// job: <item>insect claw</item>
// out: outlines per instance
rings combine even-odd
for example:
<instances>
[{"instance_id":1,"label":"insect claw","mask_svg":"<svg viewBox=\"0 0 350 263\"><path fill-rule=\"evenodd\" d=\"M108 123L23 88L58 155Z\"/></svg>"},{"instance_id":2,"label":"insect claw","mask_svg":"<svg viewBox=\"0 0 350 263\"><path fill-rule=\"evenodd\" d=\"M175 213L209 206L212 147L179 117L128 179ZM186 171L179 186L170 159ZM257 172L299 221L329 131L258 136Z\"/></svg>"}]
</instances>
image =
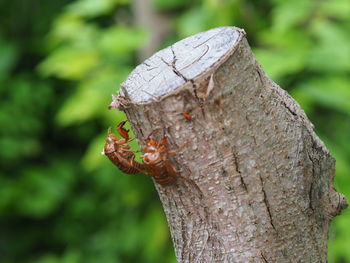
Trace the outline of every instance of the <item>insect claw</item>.
<instances>
[{"instance_id":1,"label":"insect claw","mask_svg":"<svg viewBox=\"0 0 350 263\"><path fill-rule=\"evenodd\" d=\"M121 137L122 136L124 139L129 140L129 136L128 134L129 130L128 130L123 127L127 121L127 120L120 122L117 126L117 130Z\"/></svg>"},{"instance_id":2,"label":"insect claw","mask_svg":"<svg viewBox=\"0 0 350 263\"><path fill-rule=\"evenodd\" d=\"M118 128L122 128L128 120L127 120L120 122L117 126Z\"/></svg>"}]
</instances>

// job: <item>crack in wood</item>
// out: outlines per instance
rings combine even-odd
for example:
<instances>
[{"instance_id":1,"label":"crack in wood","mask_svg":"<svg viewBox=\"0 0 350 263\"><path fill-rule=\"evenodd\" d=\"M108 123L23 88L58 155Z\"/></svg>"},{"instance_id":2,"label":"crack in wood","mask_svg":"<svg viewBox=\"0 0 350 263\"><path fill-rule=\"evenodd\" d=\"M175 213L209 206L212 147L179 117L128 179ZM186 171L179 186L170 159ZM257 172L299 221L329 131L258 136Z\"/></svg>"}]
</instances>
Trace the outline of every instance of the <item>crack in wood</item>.
<instances>
[{"instance_id":1,"label":"crack in wood","mask_svg":"<svg viewBox=\"0 0 350 263\"><path fill-rule=\"evenodd\" d=\"M261 74L262 74L260 71L260 70L259 66L256 70L257 74L258 72L259 79L262 85L264 85L263 79Z\"/></svg>"},{"instance_id":2,"label":"crack in wood","mask_svg":"<svg viewBox=\"0 0 350 263\"><path fill-rule=\"evenodd\" d=\"M174 51L173 46L170 46L171 52L172 50L173 58L172 63L170 63L166 61L161 57L159 57L163 62L164 63L169 66L176 75L181 78L186 82L190 82L192 84L193 92L195 96L196 100L199 100L199 98L197 94L196 85L193 80L194 79L189 79L182 74L176 67L176 62L177 60L176 55Z\"/></svg>"},{"instance_id":3,"label":"crack in wood","mask_svg":"<svg viewBox=\"0 0 350 263\"><path fill-rule=\"evenodd\" d=\"M287 105L286 100L285 102L282 98L281 103L294 117L295 117L299 116L288 106L290 105Z\"/></svg>"},{"instance_id":4,"label":"crack in wood","mask_svg":"<svg viewBox=\"0 0 350 263\"><path fill-rule=\"evenodd\" d=\"M314 213L313 198L313 191L314 181L316 173L315 168L315 164L312 158L311 157L309 152L307 150L307 156L310 161L311 161L312 165L312 178L309 191L308 190L309 203L309 207Z\"/></svg>"},{"instance_id":5,"label":"crack in wood","mask_svg":"<svg viewBox=\"0 0 350 263\"><path fill-rule=\"evenodd\" d=\"M186 82L190 82L192 86L194 96L196 100L196 101L201 109L201 111L204 118L205 116L204 105L202 100L199 98L197 90L197 86L193 79L190 79L186 77L177 69L176 64L177 58L174 49L173 44L170 48L172 52L173 58L172 63L170 64L163 59L164 58L161 58L164 63L171 67L173 72L178 76L184 80Z\"/></svg>"},{"instance_id":6,"label":"crack in wood","mask_svg":"<svg viewBox=\"0 0 350 263\"><path fill-rule=\"evenodd\" d=\"M180 77L186 82L190 81L190 79L186 78L176 67L176 62L177 60L175 52L172 45L171 47L170 45L171 52L172 50L173 59L171 64L168 63L168 64L172 69L174 73Z\"/></svg>"},{"instance_id":7,"label":"crack in wood","mask_svg":"<svg viewBox=\"0 0 350 263\"><path fill-rule=\"evenodd\" d=\"M193 47L196 48L197 48L202 45L206 43L212 39L220 35L221 33L222 35L222 32L226 29L224 29L220 31L209 38L207 39L203 42Z\"/></svg>"},{"instance_id":8,"label":"crack in wood","mask_svg":"<svg viewBox=\"0 0 350 263\"><path fill-rule=\"evenodd\" d=\"M232 154L234 162L235 170L238 174L239 175L241 184L246 192L248 192L246 183L244 181L242 174L242 172L240 171L238 158L236 154Z\"/></svg>"},{"instance_id":9,"label":"crack in wood","mask_svg":"<svg viewBox=\"0 0 350 263\"><path fill-rule=\"evenodd\" d=\"M264 183L260 175L259 176L262 186L262 189L264 200L263 200L265 204L270 220L270 223L273 229L277 232L276 228L273 222L272 215L270 209L270 207L267 197L264 187Z\"/></svg>"},{"instance_id":10,"label":"crack in wood","mask_svg":"<svg viewBox=\"0 0 350 263\"><path fill-rule=\"evenodd\" d=\"M183 261L186 255L187 254L185 248L185 241L187 240L186 235L187 231L182 231L182 245L183 243L181 254L181 258ZM186 223L184 219L185 218L181 218L181 229L184 230L185 230Z\"/></svg>"},{"instance_id":11,"label":"crack in wood","mask_svg":"<svg viewBox=\"0 0 350 263\"><path fill-rule=\"evenodd\" d=\"M265 263L269 263L268 262L264 255L262 251L260 251L261 256Z\"/></svg>"}]
</instances>

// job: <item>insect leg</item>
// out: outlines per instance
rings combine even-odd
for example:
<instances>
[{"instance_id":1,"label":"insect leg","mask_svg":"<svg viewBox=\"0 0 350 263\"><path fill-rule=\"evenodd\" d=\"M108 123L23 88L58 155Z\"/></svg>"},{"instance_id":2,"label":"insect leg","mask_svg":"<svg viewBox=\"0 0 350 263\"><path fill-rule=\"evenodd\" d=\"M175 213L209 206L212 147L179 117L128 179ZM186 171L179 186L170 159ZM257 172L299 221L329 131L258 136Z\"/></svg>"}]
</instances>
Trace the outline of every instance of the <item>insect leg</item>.
<instances>
[{"instance_id":1,"label":"insect leg","mask_svg":"<svg viewBox=\"0 0 350 263\"><path fill-rule=\"evenodd\" d=\"M135 153L140 152L142 151L136 151L125 149L123 147L122 151L126 152L130 152Z\"/></svg>"},{"instance_id":2,"label":"insect leg","mask_svg":"<svg viewBox=\"0 0 350 263\"><path fill-rule=\"evenodd\" d=\"M127 121L128 120L120 122L117 126L117 130L121 137L122 137L127 141L129 141L129 136L128 134L129 130L127 130L123 127Z\"/></svg>"},{"instance_id":3,"label":"insect leg","mask_svg":"<svg viewBox=\"0 0 350 263\"><path fill-rule=\"evenodd\" d=\"M166 153L171 154L172 154L176 153L180 151L186 146L188 146L189 143L188 142L182 145L176 149L170 150Z\"/></svg>"}]
</instances>

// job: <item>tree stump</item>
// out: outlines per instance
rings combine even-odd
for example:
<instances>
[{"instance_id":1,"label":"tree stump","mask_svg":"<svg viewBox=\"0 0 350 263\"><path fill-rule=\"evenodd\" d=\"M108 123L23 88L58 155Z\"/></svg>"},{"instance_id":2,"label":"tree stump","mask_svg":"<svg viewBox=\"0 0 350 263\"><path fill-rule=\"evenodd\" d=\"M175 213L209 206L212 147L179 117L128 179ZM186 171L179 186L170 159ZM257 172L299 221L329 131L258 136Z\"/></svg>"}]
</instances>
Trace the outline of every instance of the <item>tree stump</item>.
<instances>
[{"instance_id":1,"label":"tree stump","mask_svg":"<svg viewBox=\"0 0 350 263\"><path fill-rule=\"evenodd\" d=\"M179 153L169 155L169 159L181 175L175 184L165 187L156 185L170 228L178 262L327 262L327 235L331 219L347 206L344 196L336 192L333 186L335 161L313 130L313 126L295 101L266 75L252 53L245 36L244 30L233 27L221 27L194 35L158 52L138 66L122 85L118 96L113 96L111 107L125 111L137 138L142 144L150 133L159 138L166 136L172 150L188 143Z\"/></svg>"}]
</instances>

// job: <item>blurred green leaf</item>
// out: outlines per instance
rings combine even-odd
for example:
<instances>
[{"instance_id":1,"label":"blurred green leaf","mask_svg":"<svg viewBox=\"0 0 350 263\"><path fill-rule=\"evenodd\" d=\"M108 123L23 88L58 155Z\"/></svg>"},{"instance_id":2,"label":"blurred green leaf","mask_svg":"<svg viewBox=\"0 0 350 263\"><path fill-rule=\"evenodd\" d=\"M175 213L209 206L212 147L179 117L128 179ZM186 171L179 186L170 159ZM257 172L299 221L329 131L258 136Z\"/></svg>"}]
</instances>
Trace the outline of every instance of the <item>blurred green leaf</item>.
<instances>
[{"instance_id":1,"label":"blurred green leaf","mask_svg":"<svg viewBox=\"0 0 350 263\"><path fill-rule=\"evenodd\" d=\"M211 23L213 20L213 12L212 12L206 8L202 7L198 7L191 9L186 12L179 18L178 23L178 32L181 38L187 37L194 34L198 32L204 31L210 28L212 24Z\"/></svg>"},{"instance_id":2,"label":"blurred green leaf","mask_svg":"<svg viewBox=\"0 0 350 263\"><path fill-rule=\"evenodd\" d=\"M164 11L168 10L172 10L172 9L184 7L188 1L189 0L152 0L152 3L154 7L158 10Z\"/></svg>"},{"instance_id":3,"label":"blurred green leaf","mask_svg":"<svg viewBox=\"0 0 350 263\"><path fill-rule=\"evenodd\" d=\"M341 111L345 113L350 114L350 87L349 85L350 81L349 77L341 75L331 76L327 77L310 79L306 82L302 83L296 87L293 91L293 95L297 97L301 96L303 97L307 97L315 103L317 103L323 106L335 109Z\"/></svg>"},{"instance_id":4,"label":"blurred green leaf","mask_svg":"<svg viewBox=\"0 0 350 263\"><path fill-rule=\"evenodd\" d=\"M57 116L57 121L62 125L68 125L74 123L85 121L97 115L97 111L105 105L106 105L106 99L101 96L98 90L87 87L80 87L77 92L66 101L64 106L61 109Z\"/></svg>"},{"instance_id":5,"label":"blurred green leaf","mask_svg":"<svg viewBox=\"0 0 350 263\"><path fill-rule=\"evenodd\" d=\"M12 184L10 180L5 179L5 175L4 174L0 174L0 217L5 213L10 206L13 201L14 197L15 197L16 189L14 184Z\"/></svg>"},{"instance_id":6,"label":"blurred green leaf","mask_svg":"<svg viewBox=\"0 0 350 263\"><path fill-rule=\"evenodd\" d=\"M350 7L349 1L347 0L339 0L333 1L329 0L327 1L322 1L318 4L320 4L320 8L319 13L325 15L330 16L337 19L349 19Z\"/></svg>"},{"instance_id":7,"label":"blurred green leaf","mask_svg":"<svg viewBox=\"0 0 350 263\"><path fill-rule=\"evenodd\" d=\"M50 253L51 254L48 254L42 257L37 261L35 262L42 263L60 263L59 257L55 255Z\"/></svg>"},{"instance_id":8,"label":"blurred green leaf","mask_svg":"<svg viewBox=\"0 0 350 263\"><path fill-rule=\"evenodd\" d=\"M272 15L273 25L273 30L278 31L284 31L289 29L307 20L310 16L313 9L315 3L311 0L295 0L291 1L284 1L274 7Z\"/></svg>"},{"instance_id":9,"label":"blurred green leaf","mask_svg":"<svg viewBox=\"0 0 350 263\"><path fill-rule=\"evenodd\" d=\"M295 73L303 69L305 60L305 57L303 51L299 52L294 52L286 50L274 50L258 49L254 49L254 53L264 69L272 79L277 79L283 76L288 74Z\"/></svg>"},{"instance_id":10,"label":"blurred green leaf","mask_svg":"<svg viewBox=\"0 0 350 263\"><path fill-rule=\"evenodd\" d=\"M105 14L111 11L115 8L116 3L120 2L117 0L78 0L69 5L67 9L69 14L70 13L79 16L86 17L90 18Z\"/></svg>"},{"instance_id":11,"label":"blurred green leaf","mask_svg":"<svg viewBox=\"0 0 350 263\"><path fill-rule=\"evenodd\" d=\"M18 187L18 194L17 198L21 201L16 203L17 207L21 214L36 217L42 217L46 216L54 210L58 208L57 207L66 197L74 181L72 177L72 168L61 163L53 163L53 169L34 167L25 171L21 177Z\"/></svg>"},{"instance_id":12,"label":"blurred green leaf","mask_svg":"<svg viewBox=\"0 0 350 263\"><path fill-rule=\"evenodd\" d=\"M34 263L77 263L81 262L81 256L78 251L69 250L61 257L60 257L54 254L50 253L47 254L34 261L31 262Z\"/></svg>"},{"instance_id":13,"label":"blurred green leaf","mask_svg":"<svg viewBox=\"0 0 350 263\"><path fill-rule=\"evenodd\" d=\"M107 161L106 157L103 153L103 147L105 143L106 136L107 132L104 132L104 133L94 139L90 144L82 160L82 165L86 170L90 171L95 169L99 167L103 161Z\"/></svg>"},{"instance_id":14,"label":"blurred green leaf","mask_svg":"<svg viewBox=\"0 0 350 263\"><path fill-rule=\"evenodd\" d=\"M165 250L169 237L169 233L167 228L167 224L164 213L158 209L153 209L148 211L148 214L146 218L143 223L143 237L145 241L150 239L151 242L145 242L146 246L144 246L144 252L149 262L153 262L157 260L157 251Z\"/></svg>"},{"instance_id":15,"label":"blurred green leaf","mask_svg":"<svg viewBox=\"0 0 350 263\"><path fill-rule=\"evenodd\" d=\"M337 71L350 72L350 39L349 28L343 28L332 22L323 20L315 20L310 28L311 33L316 37L318 41L310 52L310 56L308 62L310 68L320 71L326 71L330 72Z\"/></svg>"},{"instance_id":16,"label":"blurred green leaf","mask_svg":"<svg viewBox=\"0 0 350 263\"><path fill-rule=\"evenodd\" d=\"M19 55L18 53L19 51L16 45L16 44L8 42L1 37L1 34L0 36L0 80L9 74L17 61Z\"/></svg>"},{"instance_id":17,"label":"blurred green leaf","mask_svg":"<svg viewBox=\"0 0 350 263\"><path fill-rule=\"evenodd\" d=\"M345 210L340 217L336 217L334 220L334 228L333 228L335 232L334 235L335 235L333 248L336 255L335 258L347 259L350 258L350 244L348 241L348 237L350 234L349 223L348 219L350 216L349 210ZM342 262L346 262L348 261L344 261Z\"/></svg>"},{"instance_id":18,"label":"blurred green leaf","mask_svg":"<svg viewBox=\"0 0 350 263\"><path fill-rule=\"evenodd\" d=\"M289 29L291 30L280 32L276 32L268 30L260 31L259 34L259 43L265 48L271 48L286 49L292 52L302 53L306 54L311 47L312 49L312 42L307 33L296 29Z\"/></svg>"},{"instance_id":19,"label":"blurred green leaf","mask_svg":"<svg viewBox=\"0 0 350 263\"><path fill-rule=\"evenodd\" d=\"M57 42L59 43L63 41L76 39L77 37L81 38L81 34L85 35L89 34L87 32L91 31L91 28L87 25L84 22L80 17L65 13L56 18L54 25L49 37L51 38L53 42Z\"/></svg>"},{"instance_id":20,"label":"blurred green leaf","mask_svg":"<svg viewBox=\"0 0 350 263\"><path fill-rule=\"evenodd\" d=\"M110 95L118 88L119 84L125 76L125 72L121 72L119 75L111 68L106 67L104 68L100 68L92 77L88 77L82 81L76 91L65 103L62 107L57 116L57 121L62 125L69 125L73 123L78 123L95 117L107 110L107 107L110 103L111 99Z\"/></svg>"},{"instance_id":21,"label":"blurred green leaf","mask_svg":"<svg viewBox=\"0 0 350 263\"><path fill-rule=\"evenodd\" d=\"M39 69L41 73L47 76L52 75L65 79L77 80L88 74L92 69L98 65L99 61L99 55L96 51L90 50L85 50L77 48L71 47L64 47L57 50L53 52L51 56L46 59L42 64L41 62Z\"/></svg>"},{"instance_id":22,"label":"blurred green leaf","mask_svg":"<svg viewBox=\"0 0 350 263\"><path fill-rule=\"evenodd\" d=\"M133 51L140 47L143 43L145 39L145 35L143 31L137 29L122 27L113 27L104 31L101 35L98 46L106 55L111 56L119 55L125 53Z\"/></svg>"}]
</instances>

